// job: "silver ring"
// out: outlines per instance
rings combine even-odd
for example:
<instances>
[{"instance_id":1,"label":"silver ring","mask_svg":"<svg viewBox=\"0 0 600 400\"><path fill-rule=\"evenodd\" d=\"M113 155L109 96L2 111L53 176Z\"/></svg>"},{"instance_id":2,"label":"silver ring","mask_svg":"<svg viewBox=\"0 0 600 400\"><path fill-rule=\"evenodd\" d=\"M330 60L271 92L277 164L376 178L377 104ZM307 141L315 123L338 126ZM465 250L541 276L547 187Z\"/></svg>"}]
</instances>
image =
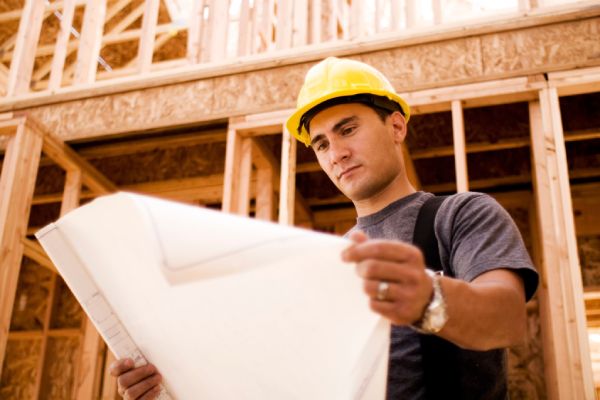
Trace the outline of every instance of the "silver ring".
<instances>
[{"instance_id":1,"label":"silver ring","mask_svg":"<svg viewBox=\"0 0 600 400\"><path fill-rule=\"evenodd\" d=\"M387 300L387 296L389 289L389 283L385 281L380 281L377 288L377 294L376 296L377 300L381 301L385 301Z\"/></svg>"}]
</instances>

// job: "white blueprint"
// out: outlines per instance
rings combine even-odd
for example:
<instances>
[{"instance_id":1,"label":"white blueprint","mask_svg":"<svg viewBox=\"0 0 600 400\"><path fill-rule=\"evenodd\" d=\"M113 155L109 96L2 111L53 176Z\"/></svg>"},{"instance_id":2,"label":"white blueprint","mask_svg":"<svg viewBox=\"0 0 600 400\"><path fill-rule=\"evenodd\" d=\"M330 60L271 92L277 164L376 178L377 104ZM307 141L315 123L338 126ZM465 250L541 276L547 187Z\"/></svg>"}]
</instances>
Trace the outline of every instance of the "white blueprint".
<instances>
[{"instance_id":1,"label":"white blueprint","mask_svg":"<svg viewBox=\"0 0 600 400\"><path fill-rule=\"evenodd\" d=\"M137 348L163 375L166 389L171 397L180 399L384 399L390 325L368 309L368 301L353 266L340 261L340 251L350 243L342 238L226 214L205 209L128 193L118 193L100 198L70 213L36 235L87 312L96 312L91 317L118 358L129 355ZM128 334L132 341L121 340Z\"/></svg>"}]
</instances>

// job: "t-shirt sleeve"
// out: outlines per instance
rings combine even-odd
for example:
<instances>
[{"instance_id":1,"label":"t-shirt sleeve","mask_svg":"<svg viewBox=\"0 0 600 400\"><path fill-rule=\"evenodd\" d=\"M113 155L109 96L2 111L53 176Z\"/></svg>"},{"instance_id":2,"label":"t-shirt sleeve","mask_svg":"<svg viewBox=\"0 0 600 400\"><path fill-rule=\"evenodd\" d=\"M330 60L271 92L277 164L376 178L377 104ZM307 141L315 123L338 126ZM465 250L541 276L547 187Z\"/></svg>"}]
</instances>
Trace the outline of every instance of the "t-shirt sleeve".
<instances>
[{"instance_id":1,"label":"t-shirt sleeve","mask_svg":"<svg viewBox=\"0 0 600 400\"><path fill-rule=\"evenodd\" d=\"M526 299L530 300L538 286L538 276L516 225L506 210L491 197L481 193L462 193L450 197L444 201L436 217L435 229L440 249L441 262L451 267L454 272L456 278L471 281L481 274L488 271L501 268L513 270L520 275L524 283Z\"/></svg>"}]
</instances>

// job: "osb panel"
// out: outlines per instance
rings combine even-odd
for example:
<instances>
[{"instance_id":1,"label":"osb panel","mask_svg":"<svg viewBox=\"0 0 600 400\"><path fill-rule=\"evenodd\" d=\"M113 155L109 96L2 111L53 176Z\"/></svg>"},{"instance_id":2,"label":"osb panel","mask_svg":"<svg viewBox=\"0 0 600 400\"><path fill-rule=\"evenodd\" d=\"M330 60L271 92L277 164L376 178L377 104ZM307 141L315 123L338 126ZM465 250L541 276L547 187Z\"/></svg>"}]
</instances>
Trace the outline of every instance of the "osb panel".
<instances>
[{"instance_id":1,"label":"osb panel","mask_svg":"<svg viewBox=\"0 0 600 400\"><path fill-rule=\"evenodd\" d=\"M66 173L62 168L56 165L51 165L39 168L36 178L35 195L40 195L45 194L62 192L64 188L65 178Z\"/></svg>"},{"instance_id":2,"label":"osb panel","mask_svg":"<svg viewBox=\"0 0 600 400\"><path fill-rule=\"evenodd\" d=\"M561 117L566 136L569 132L589 129L600 129L600 114L598 111L600 108L600 92L594 93L571 96L561 97L560 101Z\"/></svg>"},{"instance_id":3,"label":"osb panel","mask_svg":"<svg viewBox=\"0 0 600 400\"><path fill-rule=\"evenodd\" d=\"M0 44L4 43L7 40L12 36L17 34L19 24L19 20L14 20L10 21L7 21L0 24ZM6 62L7 66L10 64ZM0 52L0 55L2 55L2 52ZM1 7L2 2L0 2Z\"/></svg>"},{"instance_id":4,"label":"osb panel","mask_svg":"<svg viewBox=\"0 0 600 400\"><path fill-rule=\"evenodd\" d=\"M566 65L578 65L597 64L600 51L600 43L598 39L600 32L600 19L587 19L575 22L569 22L493 34L484 35L481 39L483 67L483 73L487 75L502 74L512 72L544 69L545 71L559 68Z\"/></svg>"},{"instance_id":5,"label":"osb panel","mask_svg":"<svg viewBox=\"0 0 600 400\"><path fill-rule=\"evenodd\" d=\"M458 81L480 77L483 73L480 51L480 38L471 38L457 39L431 43L426 45L414 46L351 57L371 64L383 73L397 90L410 90L416 86L428 84L435 82Z\"/></svg>"},{"instance_id":6,"label":"osb panel","mask_svg":"<svg viewBox=\"0 0 600 400\"><path fill-rule=\"evenodd\" d=\"M150 151L127 156L118 156L90 161L95 167L117 185L131 184L172 179L185 178L222 173L224 172L225 142L219 142L202 145L198 145L185 148L181 147Z\"/></svg>"},{"instance_id":7,"label":"osb panel","mask_svg":"<svg viewBox=\"0 0 600 400\"><path fill-rule=\"evenodd\" d=\"M204 80L168 87L163 87L134 91L111 96L86 99L75 103L65 103L34 109L31 113L38 121L42 121L49 131L66 140L105 135L109 133L129 131L133 129L141 129L159 126L169 126L179 123L185 123L205 119L214 112L214 102L215 92L211 80ZM77 103L77 107L72 106Z\"/></svg>"},{"instance_id":8,"label":"osb panel","mask_svg":"<svg viewBox=\"0 0 600 400\"><path fill-rule=\"evenodd\" d=\"M15 10L23 8L24 4L24 0L3 0L0 4L0 12Z\"/></svg>"},{"instance_id":9,"label":"osb panel","mask_svg":"<svg viewBox=\"0 0 600 400\"><path fill-rule=\"evenodd\" d=\"M510 215L517 226L523 239L525 246L530 254L532 253L531 232L531 228L529 218L529 211L526 204L524 204L523 207L512 207L507 209L507 211Z\"/></svg>"},{"instance_id":10,"label":"osb panel","mask_svg":"<svg viewBox=\"0 0 600 400\"><path fill-rule=\"evenodd\" d=\"M74 379L75 366L77 363L77 358L79 343L79 337L69 337L65 338L57 337L50 337L48 340L46 357L43 372L40 399L49 400L60 400L72 398L73 383Z\"/></svg>"},{"instance_id":11,"label":"osb panel","mask_svg":"<svg viewBox=\"0 0 600 400\"><path fill-rule=\"evenodd\" d=\"M539 318L539 310L537 297L528 303L527 312L528 316L526 338L524 344L509 349L508 364L509 390L510 398L515 399L525 399L529 400L546 399L547 397L544 379L543 356Z\"/></svg>"},{"instance_id":12,"label":"osb panel","mask_svg":"<svg viewBox=\"0 0 600 400\"><path fill-rule=\"evenodd\" d=\"M134 41L130 41L117 43L105 46L101 49L100 55L111 68L115 69L126 66L126 64L137 57L139 42L140 41L136 40ZM102 68L99 64L99 70Z\"/></svg>"},{"instance_id":13,"label":"osb panel","mask_svg":"<svg viewBox=\"0 0 600 400\"><path fill-rule=\"evenodd\" d=\"M75 298L61 277L57 278L56 298L50 326L51 329L57 329L80 328L82 324L83 316L83 311Z\"/></svg>"},{"instance_id":14,"label":"osb panel","mask_svg":"<svg viewBox=\"0 0 600 400\"><path fill-rule=\"evenodd\" d=\"M506 150L471 153L467 155L467 159L468 175L470 180L479 180L489 178L498 178L508 176L528 175L530 171L530 151L528 147L522 148L506 149Z\"/></svg>"},{"instance_id":15,"label":"osb panel","mask_svg":"<svg viewBox=\"0 0 600 400\"><path fill-rule=\"evenodd\" d=\"M568 142L566 145L568 165L570 170L588 168L600 168L600 139L595 139L591 140L576 142Z\"/></svg>"},{"instance_id":16,"label":"osb panel","mask_svg":"<svg viewBox=\"0 0 600 400\"><path fill-rule=\"evenodd\" d=\"M156 62L181 58L186 57L187 51L187 30L185 31L179 31L174 34L163 46L156 50L153 56L153 62Z\"/></svg>"},{"instance_id":17,"label":"osb panel","mask_svg":"<svg viewBox=\"0 0 600 400\"><path fill-rule=\"evenodd\" d=\"M432 148L446 146L452 146L453 141L452 126L452 117L450 112L440 112L436 113L416 115L411 117L408 123L408 133L406 137L406 142L409 150L414 150Z\"/></svg>"},{"instance_id":18,"label":"osb panel","mask_svg":"<svg viewBox=\"0 0 600 400\"><path fill-rule=\"evenodd\" d=\"M600 286L600 235L598 236L579 236L577 239L580 263L582 270L583 286Z\"/></svg>"},{"instance_id":19,"label":"osb panel","mask_svg":"<svg viewBox=\"0 0 600 400\"><path fill-rule=\"evenodd\" d=\"M254 109L258 110L267 106L278 108L293 107L296 102L296 95L304 79L305 74L310 65L303 64L299 66L286 66L275 69L260 70L247 73L218 77L214 79L214 91L219 94L215 98L215 110L224 110Z\"/></svg>"},{"instance_id":20,"label":"osb panel","mask_svg":"<svg viewBox=\"0 0 600 400\"><path fill-rule=\"evenodd\" d=\"M54 203L50 204L46 204L36 205L32 206L28 226L33 227L42 227L58 219L60 214L60 203Z\"/></svg>"},{"instance_id":21,"label":"osb panel","mask_svg":"<svg viewBox=\"0 0 600 400\"><path fill-rule=\"evenodd\" d=\"M529 111L527 103L516 103L474 108L468 108L463 111L464 117L465 133L465 137L467 144L471 143L484 142L494 143L503 140L518 138L528 138L530 133L529 120Z\"/></svg>"},{"instance_id":22,"label":"osb panel","mask_svg":"<svg viewBox=\"0 0 600 400\"><path fill-rule=\"evenodd\" d=\"M49 292L52 273L28 258L24 258L19 276L18 284L11 319L10 331L29 330L42 330L44 327L44 317L48 306L49 306L47 297Z\"/></svg>"},{"instance_id":23,"label":"osb panel","mask_svg":"<svg viewBox=\"0 0 600 400\"><path fill-rule=\"evenodd\" d=\"M455 168L453 156L443 156L445 157L420 159L414 160L414 165L420 181L423 186L431 185L441 183L455 182Z\"/></svg>"},{"instance_id":24,"label":"osb panel","mask_svg":"<svg viewBox=\"0 0 600 400\"><path fill-rule=\"evenodd\" d=\"M33 391L37 375L37 365L40 359L41 347L41 340L8 340L7 345L4 363L2 370L2 376L0 382L0 398L4 400L13 400L34 399Z\"/></svg>"}]
</instances>

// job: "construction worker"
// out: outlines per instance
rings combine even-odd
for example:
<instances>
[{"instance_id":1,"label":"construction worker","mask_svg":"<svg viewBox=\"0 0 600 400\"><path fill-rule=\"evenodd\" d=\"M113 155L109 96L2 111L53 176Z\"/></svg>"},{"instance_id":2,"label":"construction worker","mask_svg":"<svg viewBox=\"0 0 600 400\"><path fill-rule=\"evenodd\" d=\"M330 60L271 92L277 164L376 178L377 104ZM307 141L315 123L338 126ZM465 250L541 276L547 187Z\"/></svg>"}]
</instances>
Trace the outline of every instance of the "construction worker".
<instances>
[{"instance_id":1,"label":"construction worker","mask_svg":"<svg viewBox=\"0 0 600 400\"><path fill-rule=\"evenodd\" d=\"M387 389L387 399L504 399L508 397L505 348L523 341L526 327L526 302L536 292L538 277L515 225L505 210L490 197L480 193L462 193L442 198L415 189L408 180L402 150L411 109L381 73L369 65L353 60L330 57L310 68L299 94L297 109L286 123L287 129L301 142L313 149L320 165L335 185L353 202L358 216L356 226L347 234L353 243L340 255L344 260L355 263L357 272L364 282L364 290L372 310L391 321L392 327ZM151 398L161 377L152 365L134 369L130 360L121 360L114 365L113 375L118 376L119 392L127 398Z\"/></svg>"}]
</instances>

